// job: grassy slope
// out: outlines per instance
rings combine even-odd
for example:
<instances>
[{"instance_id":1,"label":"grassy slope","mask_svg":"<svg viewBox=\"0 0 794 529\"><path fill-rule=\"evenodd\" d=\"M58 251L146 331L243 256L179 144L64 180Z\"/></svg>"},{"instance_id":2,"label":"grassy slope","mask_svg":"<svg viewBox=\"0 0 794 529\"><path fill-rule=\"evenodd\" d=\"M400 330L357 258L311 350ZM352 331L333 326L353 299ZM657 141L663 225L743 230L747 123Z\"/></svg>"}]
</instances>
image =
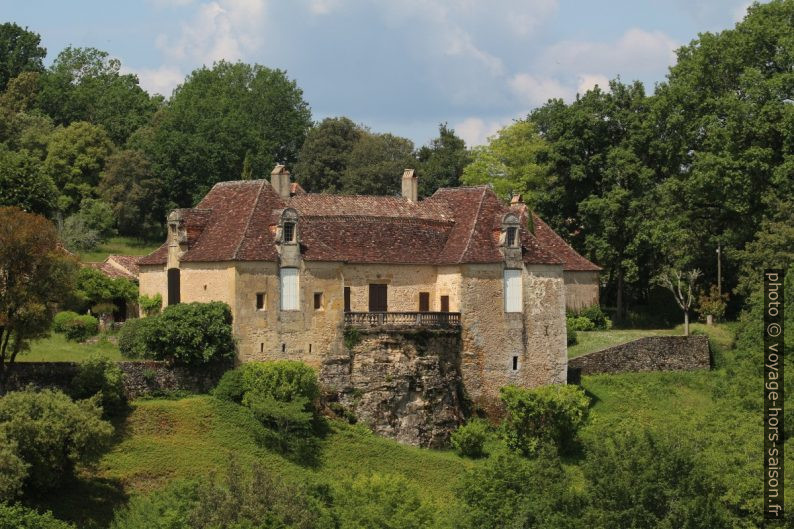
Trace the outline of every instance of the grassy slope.
<instances>
[{"instance_id":1,"label":"grassy slope","mask_svg":"<svg viewBox=\"0 0 794 529\"><path fill-rule=\"evenodd\" d=\"M109 255L113 254L132 255L145 255L152 252L161 245L161 241L144 241L131 237L119 237L111 237L108 241L98 246L94 251L81 253L80 256L83 262L101 262Z\"/></svg>"},{"instance_id":2,"label":"grassy slope","mask_svg":"<svg viewBox=\"0 0 794 529\"><path fill-rule=\"evenodd\" d=\"M67 341L63 334L52 333L50 337L31 342L31 351L19 355L17 361L23 362L44 361L59 362L82 361L92 356L100 356L115 360L123 360L116 344L100 337L99 342L92 344L87 344Z\"/></svg>"}]
</instances>

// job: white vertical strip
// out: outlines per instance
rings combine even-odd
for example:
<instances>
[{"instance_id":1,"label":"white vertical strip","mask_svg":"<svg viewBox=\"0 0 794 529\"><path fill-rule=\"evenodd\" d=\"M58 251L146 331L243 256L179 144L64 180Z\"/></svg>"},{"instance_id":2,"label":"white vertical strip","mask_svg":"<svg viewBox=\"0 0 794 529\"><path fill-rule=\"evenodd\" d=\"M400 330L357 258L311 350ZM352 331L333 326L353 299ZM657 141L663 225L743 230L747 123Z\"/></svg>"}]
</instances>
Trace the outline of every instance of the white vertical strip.
<instances>
[{"instance_id":1,"label":"white vertical strip","mask_svg":"<svg viewBox=\"0 0 794 529\"><path fill-rule=\"evenodd\" d=\"M510 269L504 271L504 288L505 312L522 312L522 276L520 270L508 270Z\"/></svg>"}]
</instances>

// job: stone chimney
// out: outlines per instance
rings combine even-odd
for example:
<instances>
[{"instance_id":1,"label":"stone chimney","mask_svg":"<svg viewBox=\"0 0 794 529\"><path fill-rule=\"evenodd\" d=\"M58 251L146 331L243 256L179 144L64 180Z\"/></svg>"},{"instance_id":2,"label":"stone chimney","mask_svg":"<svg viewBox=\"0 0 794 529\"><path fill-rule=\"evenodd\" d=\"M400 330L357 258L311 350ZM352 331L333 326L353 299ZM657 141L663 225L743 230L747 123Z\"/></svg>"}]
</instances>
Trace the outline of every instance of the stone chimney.
<instances>
[{"instance_id":1,"label":"stone chimney","mask_svg":"<svg viewBox=\"0 0 794 529\"><path fill-rule=\"evenodd\" d=\"M290 198L290 172L281 164L277 164L271 173L271 185L281 198L286 199Z\"/></svg>"},{"instance_id":2,"label":"stone chimney","mask_svg":"<svg viewBox=\"0 0 794 529\"><path fill-rule=\"evenodd\" d=\"M418 178L414 169L405 169L402 178L402 196L412 202L417 202L418 198Z\"/></svg>"}]
</instances>

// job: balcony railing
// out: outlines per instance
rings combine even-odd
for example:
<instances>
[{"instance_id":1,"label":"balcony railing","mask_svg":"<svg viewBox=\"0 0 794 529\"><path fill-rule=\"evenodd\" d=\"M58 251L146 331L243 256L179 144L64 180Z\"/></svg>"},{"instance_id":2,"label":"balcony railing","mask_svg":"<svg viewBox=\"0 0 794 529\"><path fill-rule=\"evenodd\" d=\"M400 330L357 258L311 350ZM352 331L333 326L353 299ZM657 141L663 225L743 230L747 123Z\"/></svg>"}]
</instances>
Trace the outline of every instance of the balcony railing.
<instances>
[{"instance_id":1,"label":"balcony railing","mask_svg":"<svg viewBox=\"0 0 794 529\"><path fill-rule=\"evenodd\" d=\"M381 326L385 325L398 326L418 326L441 327L455 327L460 325L460 313L456 312L346 312L344 316L345 325L362 326Z\"/></svg>"}]
</instances>

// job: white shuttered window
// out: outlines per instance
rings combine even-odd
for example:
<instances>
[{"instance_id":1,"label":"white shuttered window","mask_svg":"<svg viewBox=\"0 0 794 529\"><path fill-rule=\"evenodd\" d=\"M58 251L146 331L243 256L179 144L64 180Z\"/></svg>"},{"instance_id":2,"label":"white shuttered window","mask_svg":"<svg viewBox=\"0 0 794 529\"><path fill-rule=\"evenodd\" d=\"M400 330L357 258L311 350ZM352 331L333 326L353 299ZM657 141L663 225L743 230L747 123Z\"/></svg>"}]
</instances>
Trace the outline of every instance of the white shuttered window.
<instances>
[{"instance_id":1,"label":"white shuttered window","mask_svg":"<svg viewBox=\"0 0 794 529\"><path fill-rule=\"evenodd\" d=\"M504 271L504 290L505 312L522 312L522 274L521 270L514 270L508 269Z\"/></svg>"},{"instance_id":2,"label":"white shuttered window","mask_svg":"<svg viewBox=\"0 0 794 529\"><path fill-rule=\"evenodd\" d=\"M283 268L281 271L281 310L299 310L298 268Z\"/></svg>"}]
</instances>

